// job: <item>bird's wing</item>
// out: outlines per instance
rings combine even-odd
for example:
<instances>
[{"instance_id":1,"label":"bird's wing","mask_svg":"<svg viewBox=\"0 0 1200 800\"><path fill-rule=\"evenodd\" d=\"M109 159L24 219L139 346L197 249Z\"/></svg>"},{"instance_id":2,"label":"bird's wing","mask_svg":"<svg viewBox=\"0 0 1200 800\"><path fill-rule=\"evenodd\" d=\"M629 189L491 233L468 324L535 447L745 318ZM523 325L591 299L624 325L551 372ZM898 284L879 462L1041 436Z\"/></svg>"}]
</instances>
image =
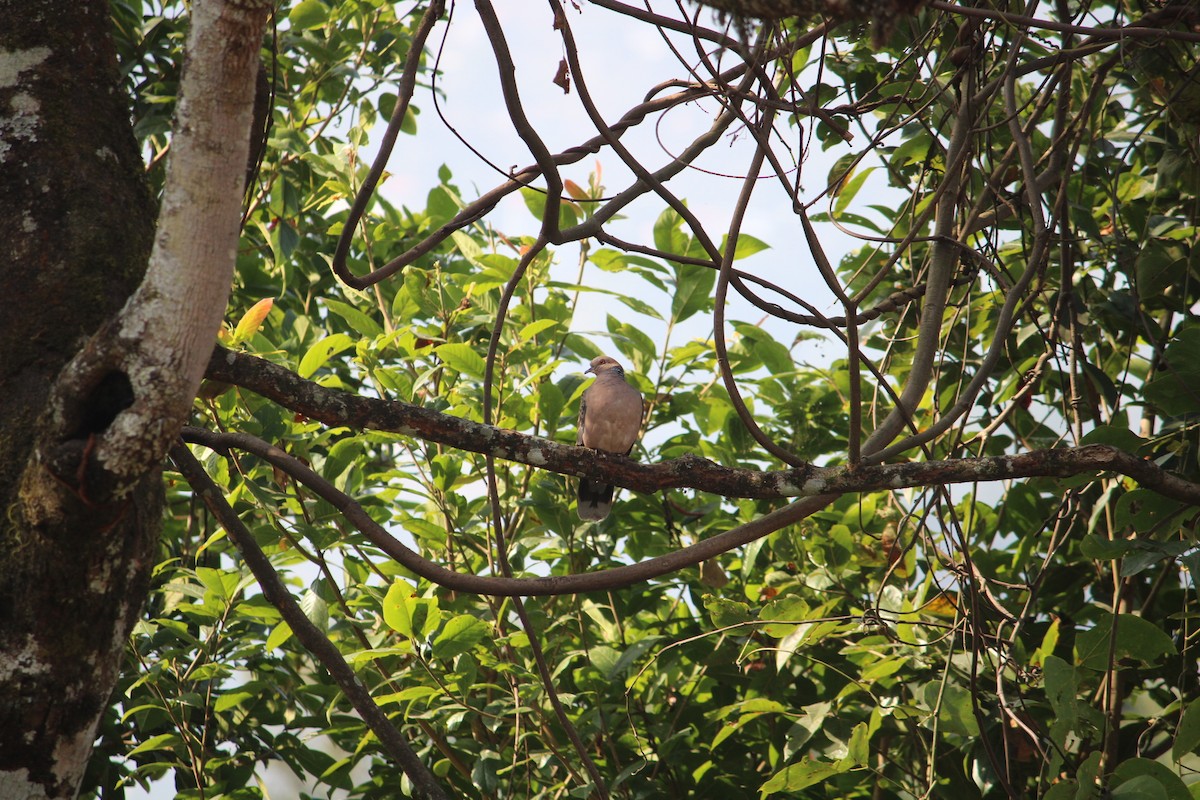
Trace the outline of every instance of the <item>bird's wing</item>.
<instances>
[{"instance_id":1,"label":"bird's wing","mask_svg":"<svg viewBox=\"0 0 1200 800\"><path fill-rule=\"evenodd\" d=\"M577 438L576 445L580 445L584 444L585 417L587 404L587 395L590 388L581 395L578 420L577 425Z\"/></svg>"},{"instance_id":2,"label":"bird's wing","mask_svg":"<svg viewBox=\"0 0 1200 800\"><path fill-rule=\"evenodd\" d=\"M581 420L582 443L590 447L616 453L627 454L635 442L640 431L643 411L641 394L626 381L619 371L608 371L601 374L585 394L587 409L587 418Z\"/></svg>"}]
</instances>

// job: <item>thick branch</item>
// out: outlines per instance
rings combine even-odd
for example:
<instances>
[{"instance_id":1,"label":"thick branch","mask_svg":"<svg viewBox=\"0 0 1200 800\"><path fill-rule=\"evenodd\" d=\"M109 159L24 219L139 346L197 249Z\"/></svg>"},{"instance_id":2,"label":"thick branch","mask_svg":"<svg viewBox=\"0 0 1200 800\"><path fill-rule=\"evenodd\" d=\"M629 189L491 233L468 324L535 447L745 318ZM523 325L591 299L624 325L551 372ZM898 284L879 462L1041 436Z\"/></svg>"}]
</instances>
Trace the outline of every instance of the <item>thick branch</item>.
<instances>
[{"instance_id":1,"label":"thick branch","mask_svg":"<svg viewBox=\"0 0 1200 800\"><path fill-rule=\"evenodd\" d=\"M1012 25L1040 30L1088 36L1098 40L1161 39L1173 39L1192 42L1200 42L1200 33L1175 30L1159 26L1157 19L1149 20L1155 23L1151 25L1135 24L1120 27L1088 26L1079 25L989 9L951 3L943 0L928 0L927 4L929 8L955 14L999 21ZM1179 8L1187 8L1181 3ZM1147 19L1137 21L1145 23Z\"/></svg>"},{"instance_id":2,"label":"thick branch","mask_svg":"<svg viewBox=\"0 0 1200 800\"><path fill-rule=\"evenodd\" d=\"M241 218L241 200L261 41L270 4L266 2L210 2L194 3L167 176L152 254L145 279L115 320L100 331L61 375L51 404L52 430L42 456L52 472L92 500L124 497L148 471L159 466L189 411L225 309L233 275ZM106 385L116 386L112 416L101 425L80 427L84 407ZM86 459L86 473L78 465Z\"/></svg>"},{"instance_id":3,"label":"thick branch","mask_svg":"<svg viewBox=\"0 0 1200 800\"><path fill-rule=\"evenodd\" d=\"M1149 461L1105 445L1037 451L1013 456L849 467L818 467L807 463L792 469L766 472L725 467L693 455L655 464L642 464L618 455L599 452L470 421L402 402L371 398L327 388L303 379L283 367L252 356L217 348L209 367L209 378L244 387L307 417L329 425L394 432L563 474L603 479L640 492L689 488L729 497L768 499L1035 477L1063 477L1108 471L1129 476L1145 487L1182 502L1200 505L1200 487L1166 472Z\"/></svg>"}]
</instances>

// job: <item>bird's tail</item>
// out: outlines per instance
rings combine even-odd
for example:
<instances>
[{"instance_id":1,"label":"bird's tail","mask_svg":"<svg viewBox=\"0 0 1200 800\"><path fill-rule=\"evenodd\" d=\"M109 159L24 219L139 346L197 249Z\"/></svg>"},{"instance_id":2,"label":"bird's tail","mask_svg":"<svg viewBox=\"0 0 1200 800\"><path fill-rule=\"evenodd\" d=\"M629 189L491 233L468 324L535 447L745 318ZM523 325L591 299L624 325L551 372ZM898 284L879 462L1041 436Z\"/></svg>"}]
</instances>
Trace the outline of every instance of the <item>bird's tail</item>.
<instances>
[{"instance_id":1,"label":"bird's tail","mask_svg":"<svg viewBox=\"0 0 1200 800\"><path fill-rule=\"evenodd\" d=\"M578 486L578 499L577 510L580 518L586 520L603 520L609 513L613 504L614 485L597 481L581 479Z\"/></svg>"}]
</instances>

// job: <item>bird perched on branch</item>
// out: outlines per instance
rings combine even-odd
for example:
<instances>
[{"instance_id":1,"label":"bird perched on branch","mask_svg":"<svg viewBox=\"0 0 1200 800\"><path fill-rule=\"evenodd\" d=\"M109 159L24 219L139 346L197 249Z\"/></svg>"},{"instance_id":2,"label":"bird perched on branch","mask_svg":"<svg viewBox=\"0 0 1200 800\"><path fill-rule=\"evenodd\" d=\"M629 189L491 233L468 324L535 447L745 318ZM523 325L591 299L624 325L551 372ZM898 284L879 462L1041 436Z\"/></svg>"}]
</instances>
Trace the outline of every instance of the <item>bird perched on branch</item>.
<instances>
[{"instance_id":1,"label":"bird perched on branch","mask_svg":"<svg viewBox=\"0 0 1200 800\"><path fill-rule=\"evenodd\" d=\"M637 439L642 422L643 406L641 393L626 381L624 369L616 360L607 356L600 356L592 360L586 372L596 375L595 382L582 394L578 426L577 443L598 450L628 455ZM612 506L614 485L581 477L578 489L578 514L582 520L601 520L607 516Z\"/></svg>"}]
</instances>

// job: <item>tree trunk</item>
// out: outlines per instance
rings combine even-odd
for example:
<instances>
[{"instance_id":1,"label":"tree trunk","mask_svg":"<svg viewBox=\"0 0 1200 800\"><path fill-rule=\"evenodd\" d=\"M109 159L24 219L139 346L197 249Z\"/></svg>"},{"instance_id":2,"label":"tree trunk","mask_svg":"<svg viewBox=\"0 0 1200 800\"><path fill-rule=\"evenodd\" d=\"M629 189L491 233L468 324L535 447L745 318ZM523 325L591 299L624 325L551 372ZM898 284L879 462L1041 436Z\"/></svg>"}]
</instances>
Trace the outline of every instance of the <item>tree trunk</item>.
<instances>
[{"instance_id":1,"label":"tree trunk","mask_svg":"<svg viewBox=\"0 0 1200 800\"><path fill-rule=\"evenodd\" d=\"M18 498L23 474L36 453L42 416L57 375L90 335L119 309L143 275L153 240L154 202L146 186L108 34L108 7L104 0L0 3L0 208L0 248L5 266L0 273L0 468L0 640L0 797L74 797L91 749L96 726L114 684L128 633L139 612L159 526L161 487L157 474L148 474L126 499L99 503L62 485L40 505L48 514L31 521ZM82 440L106 424L107 406L120 402L121 387L107 384L80 403Z\"/></svg>"},{"instance_id":2,"label":"tree trunk","mask_svg":"<svg viewBox=\"0 0 1200 800\"><path fill-rule=\"evenodd\" d=\"M104 1L0 2L0 220L2 314L0 318L0 583L0 798L74 797L119 670L126 638L141 609L161 522L161 461L187 415L224 311L234 264L254 78L266 9L265 3L195 2L177 126L155 242L155 203L147 190L109 35L108 3Z\"/></svg>"}]
</instances>

